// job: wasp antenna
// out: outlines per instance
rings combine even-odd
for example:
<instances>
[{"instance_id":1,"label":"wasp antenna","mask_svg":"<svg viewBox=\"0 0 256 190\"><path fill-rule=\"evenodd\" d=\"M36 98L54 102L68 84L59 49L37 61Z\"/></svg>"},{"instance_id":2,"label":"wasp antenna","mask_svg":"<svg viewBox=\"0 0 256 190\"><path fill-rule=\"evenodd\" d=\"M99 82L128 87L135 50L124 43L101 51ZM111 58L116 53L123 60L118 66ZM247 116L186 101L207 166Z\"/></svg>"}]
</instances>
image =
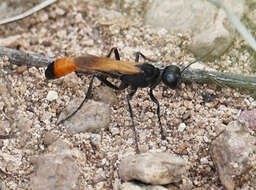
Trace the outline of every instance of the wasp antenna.
<instances>
[{"instance_id":1,"label":"wasp antenna","mask_svg":"<svg viewBox=\"0 0 256 190\"><path fill-rule=\"evenodd\" d=\"M183 67L183 71L182 69L181 74L189 67L193 64L199 61L201 61L208 57L213 51L215 49L210 50L208 53L207 53L198 59L190 63L186 66L185 67L184 69Z\"/></svg>"}]
</instances>

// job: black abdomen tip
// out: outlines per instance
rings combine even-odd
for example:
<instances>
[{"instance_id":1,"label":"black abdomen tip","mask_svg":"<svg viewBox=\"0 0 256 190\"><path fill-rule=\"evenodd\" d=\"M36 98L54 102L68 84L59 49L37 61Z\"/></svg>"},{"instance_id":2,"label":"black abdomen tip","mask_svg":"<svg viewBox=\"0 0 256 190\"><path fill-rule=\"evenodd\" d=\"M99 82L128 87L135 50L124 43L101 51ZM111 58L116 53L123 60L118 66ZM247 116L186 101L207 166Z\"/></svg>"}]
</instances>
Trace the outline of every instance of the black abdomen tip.
<instances>
[{"instance_id":1,"label":"black abdomen tip","mask_svg":"<svg viewBox=\"0 0 256 190\"><path fill-rule=\"evenodd\" d=\"M54 62L53 62L51 63L50 63L45 71L45 75L47 79L56 79L57 78L54 74Z\"/></svg>"}]
</instances>

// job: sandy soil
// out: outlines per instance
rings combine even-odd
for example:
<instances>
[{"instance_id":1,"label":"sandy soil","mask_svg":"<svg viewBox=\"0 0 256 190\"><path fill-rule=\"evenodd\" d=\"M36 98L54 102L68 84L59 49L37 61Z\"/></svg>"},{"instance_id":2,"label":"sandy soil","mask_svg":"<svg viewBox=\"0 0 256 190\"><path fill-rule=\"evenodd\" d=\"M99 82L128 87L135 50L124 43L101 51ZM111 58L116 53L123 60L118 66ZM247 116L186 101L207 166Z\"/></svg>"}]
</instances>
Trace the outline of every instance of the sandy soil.
<instances>
[{"instance_id":1,"label":"sandy soil","mask_svg":"<svg viewBox=\"0 0 256 190\"><path fill-rule=\"evenodd\" d=\"M0 140L1 151L10 159L0 166L3 173L1 179L7 189L30 189L29 181L31 175L35 169L29 158L49 152L44 140L46 134L50 131L53 135L59 137L68 144L70 148L78 150L82 156L75 158L81 173L78 186L82 189L93 189L97 188L98 179L103 176L103 189L112 189L114 183L120 182L117 173L118 164L124 156L135 153L133 136L130 119L125 98L127 90L121 93L113 92L117 98L117 103L111 106L111 121L108 128L101 131L101 144L95 152L90 145L90 134L69 135L62 126L56 126L56 121L59 113L74 98L83 97L88 85L89 77L85 76L80 80L65 85L64 79L49 81L45 79L44 68L31 68L12 66L6 60L1 67L2 96L0 100L1 114L1 134L14 133L17 137L6 140ZM145 1L141 1L137 6L135 1L127 1L116 3L109 1L61 1L23 20L0 27L0 37L4 38L9 36L20 35L18 39L12 46L28 52L33 52L49 56L75 56L87 53L98 55L106 55L111 47L119 47L121 60L134 60L134 53L139 50L148 57L158 60L155 65L160 66L171 64L186 64L196 59L187 50L187 46L190 42L190 34L170 34L163 30L156 30L144 25L139 13L143 13ZM226 125L235 118L239 110L256 108L255 100L250 96L228 88L220 89L213 85L192 84L182 84L182 88L178 90L169 90L162 84L155 89L155 94L161 105L161 112L163 125L168 135L168 143L160 138L155 106L150 100L146 89L140 89L133 98L132 105L135 117L136 127L144 151L165 151L178 153L190 163L187 176L193 184L193 188L212 189L222 189L221 185L209 154L209 144ZM248 52L238 50L236 46L215 62L208 62L208 67L219 67L213 64L221 62L228 64L224 67L229 68L232 60L236 59L238 72L247 72L251 69L241 64L245 60L252 61ZM212 102L208 103L203 102L202 94L214 90L217 98ZM45 99L49 90L55 90L58 94L58 99L51 102ZM182 122L187 126L182 131L179 127ZM94 90L102 87L99 82L95 85ZM116 135L111 134L117 129ZM251 187L249 183L244 188ZM201 165L202 157L205 161ZM117 11L123 11L123 15ZM3 90L7 86L7 91Z\"/></svg>"}]
</instances>

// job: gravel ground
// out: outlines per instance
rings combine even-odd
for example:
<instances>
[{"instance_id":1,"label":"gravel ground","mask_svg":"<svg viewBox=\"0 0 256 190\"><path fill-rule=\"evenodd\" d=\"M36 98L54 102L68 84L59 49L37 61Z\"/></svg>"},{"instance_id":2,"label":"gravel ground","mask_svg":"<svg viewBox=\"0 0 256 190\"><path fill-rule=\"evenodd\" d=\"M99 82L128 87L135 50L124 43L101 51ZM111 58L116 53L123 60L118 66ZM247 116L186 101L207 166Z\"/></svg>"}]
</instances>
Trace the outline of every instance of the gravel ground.
<instances>
[{"instance_id":1,"label":"gravel ground","mask_svg":"<svg viewBox=\"0 0 256 190\"><path fill-rule=\"evenodd\" d=\"M61 126L55 126L59 114L72 99L83 96L87 89L90 77L83 76L80 80L65 82L65 78L48 82L44 75L45 68L32 68L20 67L9 64L7 59L2 61L0 72L1 79L0 118L1 135L12 133L16 138L0 140L3 160L0 166L2 184L8 189L31 189L29 182L35 167L31 162L31 158L49 151L47 144L53 139L60 138L74 151L78 152L75 160L81 173L78 186L82 189L112 189L115 183L120 183L117 173L118 166L121 159L130 154L135 154L135 148L129 113L125 98L127 90L121 93L113 91L117 99L116 103L111 106L111 121L108 128L100 130L101 142L95 151L91 145L91 133L71 135ZM148 57L159 61L155 64L160 67L170 64L185 65L196 59L187 50L187 46L190 42L190 34L169 34L164 29L156 30L144 25L139 13L143 13L145 1L143 0L137 6L136 1L125 1L121 4L110 1L61 1L21 21L0 27L0 38L19 35L18 39L10 46L29 52L33 52L49 56L77 56L86 53L105 56L112 47L118 47L122 60L134 60L134 53L139 50ZM187 176L193 184L193 188L212 189L222 189L221 185L209 154L209 145L219 132L231 121L235 119L240 110L244 110L256 108L256 101L251 97L228 88L219 88L214 85L192 83L183 85L177 90L167 89L162 83L157 87L154 94L161 104L162 123L168 135L168 141L162 141L160 137L155 105L151 102L146 89L139 89L132 100L132 105L135 117L136 128L139 135L140 145L143 152L152 151L164 151L177 153L190 162ZM246 73L250 71L249 65L253 60L246 50L239 51L239 39L227 54L219 58L214 62L208 62L205 67L225 69L230 68L231 62L237 61L229 71L233 71ZM204 102L202 94L213 91L217 94L213 102ZM58 92L58 99L50 102L45 98L50 90ZM102 88L101 83L97 82L93 90ZM124 11L123 15L115 10ZM249 188L251 184L247 184L244 188Z\"/></svg>"}]
</instances>

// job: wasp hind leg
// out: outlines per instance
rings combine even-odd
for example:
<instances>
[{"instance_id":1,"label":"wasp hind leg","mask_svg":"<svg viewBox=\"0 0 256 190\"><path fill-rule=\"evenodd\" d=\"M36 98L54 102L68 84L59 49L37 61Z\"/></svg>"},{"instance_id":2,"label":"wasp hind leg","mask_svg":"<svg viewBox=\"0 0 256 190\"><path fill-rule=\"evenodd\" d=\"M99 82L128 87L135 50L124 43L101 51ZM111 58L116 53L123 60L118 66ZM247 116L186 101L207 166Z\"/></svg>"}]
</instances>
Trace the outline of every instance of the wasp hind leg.
<instances>
[{"instance_id":1,"label":"wasp hind leg","mask_svg":"<svg viewBox=\"0 0 256 190\"><path fill-rule=\"evenodd\" d=\"M58 125L65 122L67 120L74 116L82 107L84 103L91 95L93 85L93 81L95 77L95 75L93 75L92 79L90 81L88 89L84 99L81 103L78 108L67 117L58 122L57 125Z\"/></svg>"},{"instance_id":2,"label":"wasp hind leg","mask_svg":"<svg viewBox=\"0 0 256 190\"><path fill-rule=\"evenodd\" d=\"M136 148L136 153L139 153L138 140L138 138L134 122L134 118L132 108L130 102L130 101L135 93L136 93L137 89L136 87L132 87L131 90L131 91L127 96L126 98L127 100L129 111L132 122L132 127L134 135L134 139ZM118 87L114 85L104 78L104 76L97 76L98 79L107 86L116 90L122 90L128 87L128 85L122 82L119 87Z\"/></svg>"},{"instance_id":3,"label":"wasp hind leg","mask_svg":"<svg viewBox=\"0 0 256 190\"><path fill-rule=\"evenodd\" d=\"M136 93L137 89L137 87L133 87L132 86L131 91L127 96L126 98L127 100L129 111L132 122L132 127L134 135L134 139L136 148L136 153L140 153L138 145L138 141L139 141L136 130L134 122L134 118L132 108L130 102L130 101L135 93Z\"/></svg>"},{"instance_id":4,"label":"wasp hind leg","mask_svg":"<svg viewBox=\"0 0 256 190\"><path fill-rule=\"evenodd\" d=\"M114 89L115 90L123 90L128 87L128 85L122 82L121 83L119 87L115 85L108 81L104 75L98 75L97 78L98 79L104 84L110 88Z\"/></svg>"},{"instance_id":5,"label":"wasp hind leg","mask_svg":"<svg viewBox=\"0 0 256 190\"><path fill-rule=\"evenodd\" d=\"M145 55L140 52L136 52L135 58L135 62L139 62L140 55L144 60L147 60L152 62L156 62L157 61L146 57Z\"/></svg>"},{"instance_id":6,"label":"wasp hind leg","mask_svg":"<svg viewBox=\"0 0 256 190\"><path fill-rule=\"evenodd\" d=\"M164 140L166 139L166 136L162 126L160 115L160 106L159 102L155 97L153 94L153 88L150 88L149 95L151 99L157 106L157 113L158 119L160 130L161 139Z\"/></svg>"},{"instance_id":7,"label":"wasp hind leg","mask_svg":"<svg viewBox=\"0 0 256 190\"><path fill-rule=\"evenodd\" d=\"M115 47L113 47L110 51L106 57L109 58L114 51L115 57L116 60L120 60L120 56L117 48Z\"/></svg>"},{"instance_id":8,"label":"wasp hind leg","mask_svg":"<svg viewBox=\"0 0 256 190\"><path fill-rule=\"evenodd\" d=\"M135 62L139 62L140 55L143 59L153 62L157 62L155 61L157 60L151 59L147 57L143 54L140 52L136 52L135 58ZM117 48L116 47L112 47L114 48L111 48L110 52L108 53L106 57L108 58L111 57L111 56L114 51L115 57L116 60L120 60L120 56Z\"/></svg>"}]
</instances>

